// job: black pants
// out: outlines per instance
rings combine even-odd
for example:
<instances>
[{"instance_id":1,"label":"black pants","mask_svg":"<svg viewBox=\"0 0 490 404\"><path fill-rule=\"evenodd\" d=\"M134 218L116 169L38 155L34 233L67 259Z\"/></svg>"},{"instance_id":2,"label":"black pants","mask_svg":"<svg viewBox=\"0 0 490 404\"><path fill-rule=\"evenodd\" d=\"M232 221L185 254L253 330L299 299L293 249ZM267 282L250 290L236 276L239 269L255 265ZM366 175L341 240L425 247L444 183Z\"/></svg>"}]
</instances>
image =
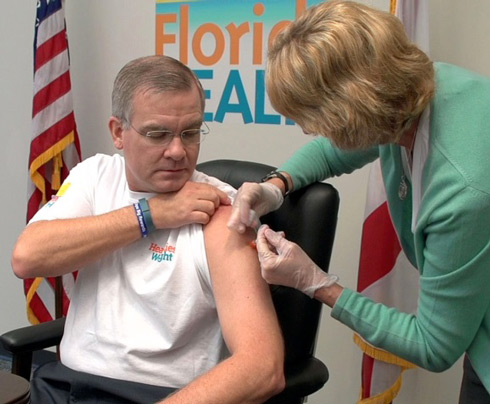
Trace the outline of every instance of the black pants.
<instances>
[{"instance_id":1,"label":"black pants","mask_svg":"<svg viewBox=\"0 0 490 404\"><path fill-rule=\"evenodd\" d=\"M483 385L481 381L475 372L469 360L467 354L464 359L464 371L460 394L459 404L490 404L490 395Z\"/></svg>"},{"instance_id":2,"label":"black pants","mask_svg":"<svg viewBox=\"0 0 490 404\"><path fill-rule=\"evenodd\" d=\"M97 376L72 370L58 362L50 362L37 369L31 381L31 404L64 404L68 403L89 404L147 404L154 403L163 399L176 390L175 389Z\"/></svg>"}]
</instances>

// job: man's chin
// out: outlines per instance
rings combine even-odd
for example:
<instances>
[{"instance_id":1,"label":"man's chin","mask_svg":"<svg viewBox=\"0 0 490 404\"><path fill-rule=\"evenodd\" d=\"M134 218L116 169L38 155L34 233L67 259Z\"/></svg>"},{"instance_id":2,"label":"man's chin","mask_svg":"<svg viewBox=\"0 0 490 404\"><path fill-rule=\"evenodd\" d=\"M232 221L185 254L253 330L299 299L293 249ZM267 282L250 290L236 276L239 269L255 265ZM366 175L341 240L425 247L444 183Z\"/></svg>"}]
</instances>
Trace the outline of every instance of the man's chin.
<instances>
[{"instance_id":1,"label":"man's chin","mask_svg":"<svg viewBox=\"0 0 490 404\"><path fill-rule=\"evenodd\" d=\"M175 192L180 190L185 184L188 180L190 178L184 177L186 178L163 179L159 179L154 182L154 187L158 193L162 193Z\"/></svg>"}]
</instances>

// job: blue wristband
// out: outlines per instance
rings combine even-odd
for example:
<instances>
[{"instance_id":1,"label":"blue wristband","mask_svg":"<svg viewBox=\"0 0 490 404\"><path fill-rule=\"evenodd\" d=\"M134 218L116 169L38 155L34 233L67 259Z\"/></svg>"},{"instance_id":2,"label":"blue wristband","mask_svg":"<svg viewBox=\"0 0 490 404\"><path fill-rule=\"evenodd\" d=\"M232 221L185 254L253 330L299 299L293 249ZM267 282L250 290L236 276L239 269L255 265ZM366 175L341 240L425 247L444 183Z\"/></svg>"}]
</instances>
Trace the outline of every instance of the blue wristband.
<instances>
[{"instance_id":1,"label":"blue wristband","mask_svg":"<svg viewBox=\"0 0 490 404\"><path fill-rule=\"evenodd\" d=\"M146 198L142 198L138 201L141 207L142 213L147 227L148 233L152 232L156 230L156 228L153 222L150 209L149 206L148 201Z\"/></svg>"},{"instance_id":2,"label":"blue wristband","mask_svg":"<svg viewBox=\"0 0 490 404\"><path fill-rule=\"evenodd\" d=\"M140 204L138 203L134 203L133 205L135 210L142 237L147 237L149 233Z\"/></svg>"}]
</instances>

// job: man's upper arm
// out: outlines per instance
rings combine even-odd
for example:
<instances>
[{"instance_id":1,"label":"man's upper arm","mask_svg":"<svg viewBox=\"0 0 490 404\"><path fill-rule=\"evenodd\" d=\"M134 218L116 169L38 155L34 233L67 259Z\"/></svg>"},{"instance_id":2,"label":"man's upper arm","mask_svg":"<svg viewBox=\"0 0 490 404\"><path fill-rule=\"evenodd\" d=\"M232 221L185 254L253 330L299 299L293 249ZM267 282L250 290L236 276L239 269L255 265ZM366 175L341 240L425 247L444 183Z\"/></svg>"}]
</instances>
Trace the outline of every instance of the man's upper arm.
<instances>
[{"instance_id":1,"label":"man's upper arm","mask_svg":"<svg viewBox=\"0 0 490 404\"><path fill-rule=\"evenodd\" d=\"M283 341L268 286L261 276L257 253L250 243L255 237L252 231L244 235L229 230L226 225L232 207L221 205L205 229L205 239L207 255L218 313L225 340L231 353L243 352L260 355L267 351L268 355L276 355L278 359L283 360Z\"/></svg>"}]
</instances>

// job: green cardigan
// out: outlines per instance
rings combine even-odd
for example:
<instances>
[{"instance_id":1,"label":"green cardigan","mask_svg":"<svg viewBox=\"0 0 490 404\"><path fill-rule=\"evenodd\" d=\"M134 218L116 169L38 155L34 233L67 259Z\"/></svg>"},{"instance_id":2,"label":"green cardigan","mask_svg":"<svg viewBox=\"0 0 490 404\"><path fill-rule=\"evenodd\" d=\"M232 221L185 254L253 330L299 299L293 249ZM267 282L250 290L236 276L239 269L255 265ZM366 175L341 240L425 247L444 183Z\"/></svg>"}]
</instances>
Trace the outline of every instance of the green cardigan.
<instances>
[{"instance_id":1,"label":"green cardigan","mask_svg":"<svg viewBox=\"0 0 490 404\"><path fill-rule=\"evenodd\" d=\"M297 151L280 169L291 174L295 189L315 181L351 172L380 157L390 211L404 251L409 259L420 271L420 287L417 314L407 314L374 302L349 289L345 289L332 310L332 316L356 331L368 342L429 370L442 371L454 364L465 351L486 388L490 392L490 79L448 64L436 63L436 95L430 107L430 131L428 156L422 175L422 196L414 234L411 229L412 211L411 189L405 200L401 201L397 195L402 169L399 145L385 145L362 151L342 151L335 148L324 138L318 138Z\"/></svg>"}]
</instances>

